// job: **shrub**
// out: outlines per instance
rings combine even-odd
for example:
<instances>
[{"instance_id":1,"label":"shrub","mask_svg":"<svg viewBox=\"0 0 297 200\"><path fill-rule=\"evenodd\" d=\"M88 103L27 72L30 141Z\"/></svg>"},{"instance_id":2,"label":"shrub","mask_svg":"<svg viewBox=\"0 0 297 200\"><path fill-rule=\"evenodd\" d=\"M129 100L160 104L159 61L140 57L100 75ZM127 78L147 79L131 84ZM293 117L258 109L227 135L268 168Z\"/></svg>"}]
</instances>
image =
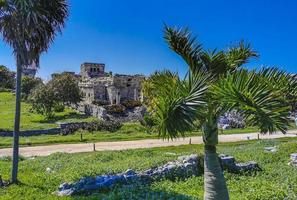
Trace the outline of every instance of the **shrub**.
<instances>
[{"instance_id":1,"label":"shrub","mask_svg":"<svg viewBox=\"0 0 297 200\"><path fill-rule=\"evenodd\" d=\"M94 100L92 103L95 105L100 106L104 106L109 104L109 102L108 101L100 100Z\"/></svg>"},{"instance_id":2,"label":"shrub","mask_svg":"<svg viewBox=\"0 0 297 200\"><path fill-rule=\"evenodd\" d=\"M54 117L54 106L58 103L55 93L52 88L47 85L44 85L40 84L31 94L29 98L29 102L30 101L32 105L32 109L38 113L43 115L48 119L50 119Z\"/></svg>"},{"instance_id":3,"label":"shrub","mask_svg":"<svg viewBox=\"0 0 297 200\"><path fill-rule=\"evenodd\" d=\"M104 107L106 110L108 114L121 114L125 111L125 107L122 105L109 105Z\"/></svg>"},{"instance_id":4,"label":"shrub","mask_svg":"<svg viewBox=\"0 0 297 200\"><path fill-rule=\"evenodd\" d=\"M0 92L12 92L13 90L8 88L0 87Z\"/></svg>"},{"instance_id":5,"label":"shrub","mask_svg":"<svg viewBox=\"0 0 297 200\"><path fill-rule=\"evenodd\" d=\"M233 128L245 128L246 124L244 119L242 115L241 116L240 112L235 111L231 111L226 113L225 112L225 116L229 122L230 127Z\"/></svg>"},{"instance_id":6,"label":"shrub","mask_svg":"<svg viewBox=\"0 0 297 200\"><path fill-rule=\"evenodd\" d=\"M61 130L61 134L63 135L67 135L72 134L81 128L83 129L85 127L81 124L77 124L73 123L75 124L70 124L66 125L66 127Z\"/></svg>"},{"instance_id":7,"label":"shrub","mask_svg":"<svg viewBox=\"0 0 297 200\"><path fill-rule=\"evenodd\" d=\"M91 122L86 125L85 129L91 132L94 131L105 131L114 132L118 130L122 127L122 123L121 123L118 121L93 121L95 122Z\"/></svg>"},{"instance_id":8,"label":"shrub","mask_svg":"<svg viewBox=\"0 0 297 200\"><path fill-rule=\"evenodd\" d=\"M141 106L142 104L140 101L136 100L127 100L123 102L122 105L123 105L127 108L130 109Z\"/></svg>"},{"instance_id":9,"label":"shrub","mask_svg":"<svg viewBox=\"0 0 297 200\"><path fill-rule=\"evenodd\" d=\"M147 114L145 115L144 115L143 119L140 121L141 125L145 126L143 127L151 128L156 125L156 123L153 117Z\"/></svg>"},{"instance_id":10,"label":"shrub","mask_svg":"<svg viewBox=\"0 0 297 200\"><path fill-rule=\"evenodd\" d=\"M63 112L65 108L66 107L62 104L56 104L54 107L54 111L57 112Z\"/></svg>"}]
</instances>

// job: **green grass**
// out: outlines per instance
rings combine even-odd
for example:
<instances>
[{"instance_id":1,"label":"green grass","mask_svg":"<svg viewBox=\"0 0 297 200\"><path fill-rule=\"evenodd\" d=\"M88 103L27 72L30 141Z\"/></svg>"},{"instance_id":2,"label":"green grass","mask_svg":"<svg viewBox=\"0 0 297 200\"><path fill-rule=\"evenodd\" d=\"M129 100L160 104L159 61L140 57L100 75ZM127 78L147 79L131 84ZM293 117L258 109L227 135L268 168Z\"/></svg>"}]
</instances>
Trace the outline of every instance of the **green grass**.
<instances>
[{"instance_id":1,"label":"green grass","mask_svg":"<svg viewBox=\"0 0 297 200\"><path fill-rule=\"evenodd\" d=\"M25 137L20 137L20 145L23 146L50 145L51 144L74 143L100 142L115 141L127 141L132 140L151 139L155 139L159 138L157 133L152 133L148 132L145 128L138 123L126 123L117 131L112 133L105 131L96 131L92 133L85 131L78 131L73 134L64 136L62 135L44 135ZM253 132L258 131L254 128L248 128L244 129L239 129L227 130L222 133L224 134L229 134L242 133ZM11 147L12 141L12 137L0 137L0 148ZM185 134L187 136L201 136L201 132L193 132ZM84 139L81 142L81 133Z\"/></svg>"},{"instance_id":2,"label":"green grass","mask_svg":"<svg viewBox=\"0 0 297 200\"><path fill-rule=\"evenodd\" d=\"M119 185L111 191L98 192L90 196L83 196L65 197L59 198L52 194L62 182L76 181L85 176L91 176L110 173L117 173L122 172L129 168L139 171L154 166L160 165L172 160L176 159L178 155L184 155L195 153L202 154L202 145L184 145L186 146L131 150L122 151L67 154L58 153L47 157L41 157L20 161L20 169L19 178L21 182L19 185L14 185L4 189L0 189L0 199L91 199L196 199L203 199L203 176L190 178L184 181L169 181L167 180L156 182L150 185L133 184L131 185ZM231 199L250 200L263 200L280 199L293 200L297 199L297 169L287 165L290 153L297 152L297 139L279 139L277 140L267 140L222 144L219 145L218 150L221 153L233 155L239 161L246 161L253 160L259 163L263 171L249 175L245 174L237 174L225 173L226 178L230 193ZM11 161L0 158L0 172L5 180L9 178ZM267 146L276 146L280 150L275 153L267 153L262 149ZM45 172L48 166L55 172L49 173ZM176 153L177 155L167 154L167 152Z\"/></svg>"},{"instance_id":3,"label":"green grass","mask_svg":"<svg viewBox=\"0 0 297 200\"><path fill-rule=\"evenodd\" d=\"M20 145L25 146L46 145L50 144L73 143L98 142L109 141L118 141L148 139L154 139L158 138L158 134L154 133L148 133L143 126L138 123L125 123L121 129L113 133L108 132L98 131L92 133L84 131L79 131L74 134L65 136L59 135L45 135L26 137L20 137ZM90 117L77 113L70 109L66 109L63 113L56 113L55 118L50 121L44 119L44 116L28 112L30 105L22 101L21 128L21 130L28 130L41 129L57 127L56 121L57 122L93 121L96 118ZM6 129L13 130L14 106L14 97L12 93L2 92L0 95L0 129ZM259 130L254 127L248 127L243 129L235 129L220 131L220 134L232 134L256 132ZM11 147L12 141L12 137L0 137L0 148ZM195 132L187 133L186 136L200 136L202 132ZM83 134L83 140L81 141L80 134Z\"/></svg>"},{"instance_id":4,"label":"green grass","mask_svg":"<svg viewBox=\"0 0 297 200\"><path fill-rule=\"evenodd\" d=\"M71 109L66 108L64 112L59 113L55 113L55 117L50 120L46 120L44 116L34 113L29 112L31 106L27 103L23 102L21 104L21 123L20 130L33 130L50 128L54 128L58 126L56 123L59 122L65 122L86 121L90 121L94 119L94 118L83 115L78 113ZM15 105L15 97L12 93L6 92L0 92L0 129L13 130L14 117Z\"/></svg>"}]
</instances>

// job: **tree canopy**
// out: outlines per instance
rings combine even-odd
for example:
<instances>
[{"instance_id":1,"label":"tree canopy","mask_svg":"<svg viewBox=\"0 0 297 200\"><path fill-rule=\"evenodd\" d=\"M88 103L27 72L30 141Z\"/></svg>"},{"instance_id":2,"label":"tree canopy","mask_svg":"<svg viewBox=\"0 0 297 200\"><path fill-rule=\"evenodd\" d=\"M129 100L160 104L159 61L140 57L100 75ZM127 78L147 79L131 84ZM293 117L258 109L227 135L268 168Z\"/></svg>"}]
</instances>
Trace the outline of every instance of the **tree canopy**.
<instances>
[{"instance_id":1,"label":"tree canopy","mask_svg":"<svg viewBox=\"0 0 297 200\"><path fill-rule=\"evenodd\" d=\"M15 72L10 71L6 66L0 65L0 88L11 89L13 89L15 86Z\"/></svg>"}]
</instances>

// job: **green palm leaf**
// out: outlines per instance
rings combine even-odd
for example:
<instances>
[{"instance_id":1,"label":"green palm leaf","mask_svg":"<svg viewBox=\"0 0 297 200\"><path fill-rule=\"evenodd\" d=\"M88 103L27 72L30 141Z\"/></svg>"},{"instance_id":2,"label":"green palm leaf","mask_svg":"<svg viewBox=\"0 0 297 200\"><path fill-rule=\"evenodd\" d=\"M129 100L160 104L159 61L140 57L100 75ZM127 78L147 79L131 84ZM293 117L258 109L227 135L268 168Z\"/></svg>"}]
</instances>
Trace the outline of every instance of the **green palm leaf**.
<instances>
[{"instance_id":1,"label":"green palm leaf","mask_svg":"<svg viewBox=\"0 0 297 200\"><path fill-rule=\"evenodd\" d=\"M242 111L242 113L251 125L258 126L263 133L276 131L277 129L285 133L289 125L289 121L288 119L290 110L287 102L278 89L270 87L270 86L267 82L271 76L263 74L263 71L258 72L254 71L250 72L246 70L241 70L232 74L228 74L225 78L220 79L217 84L212 87L212 92L218 103L226 110L236 109Z\"/></svg>"},{"instance_id":2,"label":"green palm leaf","mask_svg":"<svg viewBox=\"0 0 297 200\"><path fill-rule=\"evenodd\" d=\"M193 122L197 119L197 112L201 107L201 110L206 103L205 100L205 94L207 90L208 77L204 74L197 74L193 75L189 75L187 81L183 81L179 80L177 84L171 88L170 92L165 93L168 95L158 96L158 102L155 114L158 126L159 133L161 137L171 139L178 137L180 133L183 137L185 132L191 130L193 126ZM191 85L188 84L191 83Z\"/></svg>"}]
</instances>

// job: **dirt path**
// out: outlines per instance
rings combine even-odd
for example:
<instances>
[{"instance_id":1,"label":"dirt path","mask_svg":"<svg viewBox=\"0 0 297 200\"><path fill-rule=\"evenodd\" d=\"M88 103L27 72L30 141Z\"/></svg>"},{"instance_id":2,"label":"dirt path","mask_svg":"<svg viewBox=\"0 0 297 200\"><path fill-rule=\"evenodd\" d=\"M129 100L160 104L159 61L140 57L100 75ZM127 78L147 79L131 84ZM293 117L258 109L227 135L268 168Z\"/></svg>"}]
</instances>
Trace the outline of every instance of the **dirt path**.
<instances>
[{"instance_id":1,"label":"dirt path","mask_svg":"<svg viewBox=\"0 0 297 200\"><path fill-rule=\"evenodd\" d=\"M196 137L189 137L172 141L165 141L158 139L152 139L132 141L106 142L99 142L95 143L96 151L117 150L135 149L142 148L162 147L169 146L177 146L182 145L189 144L190 138L192 144L202 144L203 142L201 135ZM92 152L94 147L93 148L93 143L82 143L78 144L64 144L43 146L27 147L20 147L20 154L25 157L38 156L46 156L58 152L74 153L81 152ZM245 134L241 134L219 135L219 142L235 142L240 141L253 140L258 138L258 133L249 133ZM260 139L269 139L289 137L297 137L297 130L293 130L284 135L278 132L274 134L270 135L260 135ZM12 148L5 148L0 150L0 157L5 156L12 156Z\"/></svg>"}]
</instances>

